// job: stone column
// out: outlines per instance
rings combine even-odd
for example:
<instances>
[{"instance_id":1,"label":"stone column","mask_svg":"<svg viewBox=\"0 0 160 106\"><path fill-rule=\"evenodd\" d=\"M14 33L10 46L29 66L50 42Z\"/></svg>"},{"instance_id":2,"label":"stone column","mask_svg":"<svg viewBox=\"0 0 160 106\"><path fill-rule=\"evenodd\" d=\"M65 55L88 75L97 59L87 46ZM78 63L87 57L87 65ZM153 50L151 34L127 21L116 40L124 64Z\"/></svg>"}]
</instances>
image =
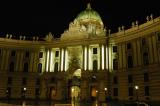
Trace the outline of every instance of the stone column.
<instances>
[{"instance_id":1,"label":"stone column","mask_svg":"<svg viewBox=\"0 0 160 106\"><path fill-rule=\"evenodd\" d=\"M126 44L124 42L122 45L122 55L123 59L122 57L123 63L123 68L125 69L127 67L126 63L127 65L126 60Z\"/></svg>"},{"instance_id":2,"label":"stone column","mask_svg":"<svg viewBox=\"0 0 160 106\"><path fill-rule=\"evenodd\" d=\"M137 50L136 41L134 41L133 44L133 66L136 67L137 65Z\"/></svg>"},{"instance_id":3,"label":"stone column","mask_svg":"<svg viewBox=\"0 0 160 106\"><path fill-rule=\"evenodd\" d=\"M66 59L66 48L64 48L63 55L63 71L65 71Z\"/></svg>"},{"instance_id":4,"label":"stone column","mask_svg":"<svg viewBox=\"0 0 160 106\"><path fill-rule=\"evenodd\" d=\"M137 43L137 61L138 61L137 65L140 66L142 65L142 54L141 56L142 52L141 54L141 49L140 45L141 47L140 40L139 38L136 43Z\"/></svg>"},{"instance_id":5,"label":"stone column","mask_svg":"<svg viewBox=\"0 0 160 106\"><path fill-rule=\"evenodd\" d=\"M10 66L9 59L10 53L9 49L6 49L6 57L4 58L5 62L4 66L5 66L4 70L8 70L10 68L7 66Z\"/></svg>"},{"instance_id":6,"label":"stone column","mask_svg":"<svg viewBox=\"0 0 160 106\"><path fill-rule=\"evenodd\" d=\"M120 43L117 48L118 48L118 53L119 57L118 55L119 59L119 69L122 69L123 65L123 56L122 45Z\"/></svg>"},{"instance_id":7,"label":"stone column","mask_svg":"<svg viewBox=\"0 0 160 106\"><path fill-rule=\"evenodd\" d=\"M102 44L100 44L99 46L100 54L99 58L100 56L100 69L98 70L102 70Z\"/></svg>"},{"instance_id":8,"label":"stone column","mask_svg":"<svg viewBox=\"0 0 160 106\"><path fill-rule=\"evenodd\" d=\"M5 71L5 63L7 52L7 50L6 49L2 49L2 57L1 64L2 62L1 66L1 70L4 71ZM8 66L9 66L9 65L8 64Z\"/></svg>"},{"instance_id":9,"label":"stone column","mask_svg":"<svg viewBox=\"0 0 160 106\"><path fill-rule=\"evenodd\" d=\"M152 36L153 51L155 52L153 52L154 54L154 62L157 63L158 62L158 58L156 57L158 57L158 53L157 46L156 36Z\"/></svg>"},{"instance_id":10,"label":"stone column","mask_svg":"<svg viewBox=\"0 0 160 106\"><path fill-rule=\"evenodd\" d=\"M150 64L151 63L152 64L154 60L153 53L154 52L152 44L153 44L152 39L152 37L149 37L148 40L149 49L148 51L149 55L148 53L149 63ZM143 54L142 55L143 57Z\"/></svg>"},{"instance_id":11,"label":"stone column","mask_svg":"<svg viewBox=\"0 0 160 106\"><path fill-rule=\"evenodd\" d=\"M90 54L89 53L89 44L87 47L87 66L86 64L87 69L85 70L89 70L89 65L90 67L89 62L90 61L89 58Z\"/></svg>"},{"instance_id":12,"label":"stone column","mask_svg":"<svg viewBox=\"0 0 160 106\"><path fill-rule=\"evenodd\" d=\"M104 56L104 70L106 70L106 62L107 64L106 60L107 62L106 55L106 45L104 45L104 54L103 52Z\"/></svg>"}]
</instances>

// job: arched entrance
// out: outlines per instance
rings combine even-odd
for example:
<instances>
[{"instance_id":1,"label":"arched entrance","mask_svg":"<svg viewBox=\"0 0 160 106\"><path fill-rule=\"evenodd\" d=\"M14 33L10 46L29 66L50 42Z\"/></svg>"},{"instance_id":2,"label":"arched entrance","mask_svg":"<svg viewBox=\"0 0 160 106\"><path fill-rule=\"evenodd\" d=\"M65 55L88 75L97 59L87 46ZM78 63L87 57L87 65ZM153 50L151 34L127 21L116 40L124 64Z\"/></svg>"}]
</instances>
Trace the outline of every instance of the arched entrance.
<instances>
[{"instance_id":1,"label":"arched entrance","mask_svg":"<svg viewBox=\"0 0 160 106\"><path fill-rule=\"evenodd\" d=\"M55 87L51 87L50 90L50 99L53 100L56 94L56 90Z\"/></svg>"},{"instance_id":2,"label":"arched entrance","mask_svg":"<svg viewBox=\"0 0 160 106\"><path fill-rule=\"evenodd\" d=\"M72 77L69 81L69 94L72 102L76 102L80 100L80 95L81 89L80 88L81 74L81 69L76 69L78 70L75 70L72 76Z\"/></svg>"}]
</instances>

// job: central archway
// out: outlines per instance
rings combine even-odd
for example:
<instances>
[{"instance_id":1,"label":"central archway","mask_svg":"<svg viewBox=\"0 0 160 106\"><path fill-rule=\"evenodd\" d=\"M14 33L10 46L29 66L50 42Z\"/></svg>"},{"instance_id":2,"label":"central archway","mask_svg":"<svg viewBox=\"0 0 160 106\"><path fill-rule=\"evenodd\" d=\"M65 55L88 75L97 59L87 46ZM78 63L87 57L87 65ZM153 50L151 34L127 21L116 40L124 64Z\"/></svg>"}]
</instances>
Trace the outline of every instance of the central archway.
<instances>
[{"instance_id":1,"label":"central archway","mask_svg":"<svg viewBox=\"0 0 160 106\"><path fill-rule=\"evenodd\" d=\"M72 102L76 102L80 100L81 89L80 88L81 74L81 69L76 69L72 75L71 80L70 78L69 83L70 87L69 85L69 91L70 97Z\"/></svg>"}]
</instances>

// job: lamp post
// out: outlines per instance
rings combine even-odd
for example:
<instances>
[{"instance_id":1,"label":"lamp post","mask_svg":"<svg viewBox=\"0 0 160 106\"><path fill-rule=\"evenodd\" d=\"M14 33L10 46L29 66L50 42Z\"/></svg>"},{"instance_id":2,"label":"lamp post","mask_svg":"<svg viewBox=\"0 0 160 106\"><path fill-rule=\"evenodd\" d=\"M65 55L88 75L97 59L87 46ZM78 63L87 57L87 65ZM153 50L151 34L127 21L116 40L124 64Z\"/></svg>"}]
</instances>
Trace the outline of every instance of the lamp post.
<instances>
[{"instance_id":1,"label":"lamp post","mask_svg":"<svg viewBox=\"0 0 160 106\"><path fill-rule=\"evenodd\" d=\"M23 89L23 93L24 99L22 105L22 106L26 106L25 97L26 90L27 90L25 86Z\"/></svg>"},{"instance_id":2,"label":"lamp post","mask_svg":"<svg viewBox=\"0 0 160 106\"><path fill-rule=\"evenodd\" d=\"M105 94L105 99L106 101L107 92L107 88L106 87L104 88Z\"/></svg>"},{"instance_id":3,"label":"lamp post","mask_svg":"<svg viewBox=\"0 0 160 106\"><path fill-rule=\"evenodd\" d=\"M136 95L136 101L138 102L139 101L138 98L138 92L139 86L135 85Z\"/></svg>"},{"instance_id":4,"label":"lamp post","mask_svg":"<svg viewBox=\"0 0 160 106\"><path fill-rule=\"evenodd\" d=\"M98 90L96 90L96 106L98 105Z\"/></svg>"},{"instance_id":5,"label":"lamp post","mask_svg":"<svg viewBox=\"0 0 160 106\"><path fill-rule=\"evenodd\" d=\"M75 89L72 87L71 91L72 89L72 102L73 106L75 106L75 96L74 98L75 94Z\"/></svg>"}]
</instances>

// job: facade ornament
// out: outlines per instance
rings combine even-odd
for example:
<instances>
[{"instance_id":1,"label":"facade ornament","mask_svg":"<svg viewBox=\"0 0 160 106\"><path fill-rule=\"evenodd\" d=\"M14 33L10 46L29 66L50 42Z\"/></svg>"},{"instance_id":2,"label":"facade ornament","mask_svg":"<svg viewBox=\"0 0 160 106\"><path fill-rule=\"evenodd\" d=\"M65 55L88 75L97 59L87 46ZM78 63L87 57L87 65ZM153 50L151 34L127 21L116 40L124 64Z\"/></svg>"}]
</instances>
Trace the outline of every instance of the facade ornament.
<instances>
[{"instance_id":1,"label":"facade ornament","mask_svg":"<svg viewBox=\"0 0 160 106\"><path fill-rule=\"evenodd\" d=\"M111 32L111 29L109 29L109 36Z\"/></svg>"},{"instance_id":2,"label":"facade ornament","mask_svg":"<svg viewBox=\"0 0 160 106\"><path fill-rule=\"evenodd\" d=\"M138 26L138 21L134 22L136 23L136 26Z\"/></svg>"},{"instance_id":3,"label":"facade ornament","mask_svg":"<svg viewBox=\"0 0 160 106\"><path fill-rule=\"evenodd\" d=\"M150 15L151 20L153 20L153 14Z\"/></svg>"},{"instance_id":4,"label":"facade ornament","mask_svg":"<svg viewBox=\"0 0 160 106\"><path fill-rule=\"evenodd\" d=\"M45 40L49 42L53 40L54 38L51 32L50 31L48 35L46 35Z\"/></svg>"},{"instance_id":5,"label":"facade ornament","mask_svg":"<svg viewBox=\"0 0 160 106\"><path fill-rule=\"evenodd\" d=\"M23 36L23 40L25 40L25 38L27 37Z\"/></svg>"},{"instance_id":6,"label":"facade ornament","mask_svg":"<svg viewBox=\"0 0 160 106\"><path fill-rule=\"evenodd\" d=\"M32 39L33 39L34 42L35 40L35 36L34 35Z\"/></svg>"},{"instance_id":7,"label":"facade ornament","mask_svg":"<svg viewBox=\"0 0 160 106\"><path fill-rule=\"evenodd\" d=\"M8 39L9 35L10 34L6 34L6 38Z\"/></svg>"},{"instance_id":8,"label":"facade ornament","mask_svg":"<svg viewBox=\"0 0 160 106\"><path fill-rule=\"evenodd\" d=\"M19 39L22 40L22 36L20 35Z\"/></svg>"},{"instance_id":9,"label":"facade ornament","mask_svg":"<svg viewBox=\"0 0 160 106\"><path fill-rule=\"evenodd\" d=\"M121 27L118 27L118 31L120 32L121 31Z\"/></svg>"},{"instance_id":10,"label":"facade ornament","mask_svg":"<svg viewBox=\"0 0 160 106\"><path fill-rule=\"evenodd\" d=\"M39 39L38 35L36 38L36 41L40 40Z\"/></svg>"},{"instance_id":11,"label":"facade ornament","mask_svg":"<svg viewBox=\"0 0 160 106\"><path fill-rule=\"evenodd\" d=\"M146 17L147 23L149 20L149 16Z\"/></svg>"},{"instance_id":12,"label":"facade ornament","mask_svg":"<svg viewBox=\"0 0 160 106\"><path fill-rule=\"evenodd\" d=\"M132 22L132 27L135 27L135 22Z\"/></svg>"},{"instance_id":13,"label":"facade ornament","mask_svg":"<svg viewBox=\"0 0 160 106\"><path fill-rule=\"evenodd\" d=\"M12 34L10 34L9 39L12 39Z\"/></svg>"},{"instance_id":14,"label":"facade ornament","mask_svg":"<svg viewBox=\"0 0 160 106\"><path fill-rule=\"evenodd\" d=\"M122 27L122 30L124 30L124 26L122 25L121 29Z\"/></svg>"}]
</instances>

